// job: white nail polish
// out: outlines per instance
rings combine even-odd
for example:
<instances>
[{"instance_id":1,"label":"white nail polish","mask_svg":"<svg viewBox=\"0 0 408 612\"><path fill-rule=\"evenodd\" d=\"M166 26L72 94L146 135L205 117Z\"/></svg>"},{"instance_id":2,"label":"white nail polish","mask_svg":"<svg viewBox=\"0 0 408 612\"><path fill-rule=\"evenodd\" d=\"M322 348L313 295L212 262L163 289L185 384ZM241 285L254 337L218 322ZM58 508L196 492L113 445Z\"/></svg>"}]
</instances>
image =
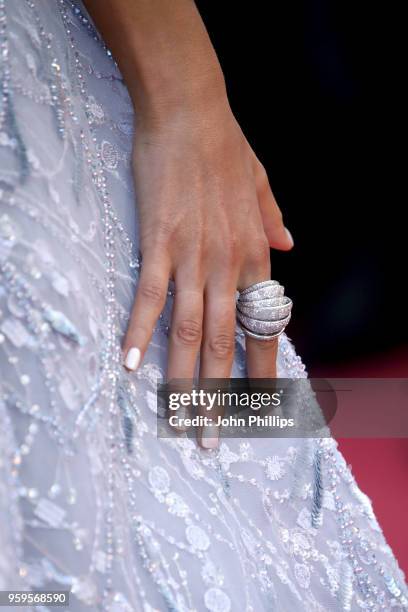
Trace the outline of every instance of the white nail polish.
<instances>
[{"instance_id":1,"label":"white nail polish","mask_svg":"<svg viewBox=\"0 0 408 612\"><path fill-rule=\"evenodd\" d=\"M292 236L289 230L285 227L285 231L290 241L292 246L294 245L294 241Z\"/></svg>"},{"instance_id":2,"label":"white nail polish","mask_svg":"<svg viewBox=\"0 0 408 612\"><path fill-rule=\"evenodd\" d=\"M178 431L185 432L190 428L186 426L185 421L187 417L188 419L189 413L187 407L183 406L179 406L177 409L176 413L177 419L177 424L173 427Z\"/></svg>"},{"instance_id":3,"label":"white nail polish","mask_svg":"<svg viewBox=\"0 0 408 612\"><path fill-rule=\"evenodd\" d=\"M124 364L126 368L133 371L136 370L139 364L140 360L141 354L140 350L136 347L131 347L133 348L130 348L127 354L125 359Z\"/></svg>"},{"instance_id":4,"label":"white nail polish","mask_svg":"<svg viewBox=\"0 0 408 612\"><path fill-rule=\"evenodd\" d=\"M201 443L204 448L209 449L214 449L218 447L219 439L219 426L212 424L213 425L203 426L202 436Z\"/></svg>"}]
</instances>

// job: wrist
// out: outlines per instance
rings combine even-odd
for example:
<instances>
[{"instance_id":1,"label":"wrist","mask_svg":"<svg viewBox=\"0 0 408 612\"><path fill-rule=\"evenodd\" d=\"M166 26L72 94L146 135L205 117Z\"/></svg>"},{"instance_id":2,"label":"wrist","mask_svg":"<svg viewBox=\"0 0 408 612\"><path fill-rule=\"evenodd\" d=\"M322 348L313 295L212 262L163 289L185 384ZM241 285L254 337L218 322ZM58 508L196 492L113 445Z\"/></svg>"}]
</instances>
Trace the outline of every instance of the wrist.
<instances>
[{"instance_id":1,"label":"wrist","mask_svg":"<svg viewBox=\"0 0 408 612\"><path fill-rule=\"evenodd\" d=\"M166 122L170 119L188 114L195 115L213 108L228 104L225 80L220 67L207 69L201 68L196 69L190 68L175 71L156 69L155 74L148 77L135 79L133 85L127 86L135 109L136 122L147 127L152 127Z\"/></svg>"},{"instance_id":2,"label":"wrist","mask_svg":"<svg viewBox=\"0 0 408 612\"><path fill-rule=\"evenodd\" d=\"M136 112L136 118L148 122L159 122L178 112L196 112L208 105L218 104L227 98L223 74L215 51L195 3L190 0L121 0L83 0L105 39L118 64L126 84Z\"/></svg>"}]
</instances>

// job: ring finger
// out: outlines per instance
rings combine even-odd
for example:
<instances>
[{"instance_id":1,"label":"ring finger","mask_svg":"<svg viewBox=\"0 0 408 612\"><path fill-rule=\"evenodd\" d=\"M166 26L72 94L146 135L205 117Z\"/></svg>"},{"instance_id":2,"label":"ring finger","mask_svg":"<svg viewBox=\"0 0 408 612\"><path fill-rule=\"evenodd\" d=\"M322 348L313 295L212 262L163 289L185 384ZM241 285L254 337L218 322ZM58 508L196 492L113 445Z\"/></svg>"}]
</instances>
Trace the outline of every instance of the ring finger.
<instances>
[{"instance_id":1,"label":"ring finger","mask_svg":"<svg viewBox=\"0 0 408 612\"><path fill-rule=\"evenodd\" d=\"M278 345L278 338L268 341L260 340L246 335L247 374L249 378L276 378L276 365ZM242 290L256 283L270 279L271 275L269 246L266 241L260 243L254 257L250 262L243 266L239 281L239 289Z\"/></svg>"}]
</instances>

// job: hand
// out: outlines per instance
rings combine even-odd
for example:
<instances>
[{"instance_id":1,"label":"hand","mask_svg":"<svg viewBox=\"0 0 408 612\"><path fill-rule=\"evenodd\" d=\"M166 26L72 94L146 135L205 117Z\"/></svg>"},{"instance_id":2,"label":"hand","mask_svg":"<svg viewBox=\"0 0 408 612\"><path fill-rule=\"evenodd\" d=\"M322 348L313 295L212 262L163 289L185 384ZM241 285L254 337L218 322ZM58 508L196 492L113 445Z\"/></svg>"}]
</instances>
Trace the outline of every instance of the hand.
<instances>
[{"instance_id":1,"label":"hand","mask_svg":"<svg viewBox=\"0 0 408 612\"><path fill-rule=\"evenodd\" d=\"M175 291L168 356L167 380L178 378L193 379L197 356L200 352L200 378L228 378L231 372L235 342L235 291L270 278L270 247L285 250L292 248L293 242L282 221L282 216L270 188L267 175L243 134L228 104L221 101L204 111L180 110L165 121L146 126L141 120L136 128L133 156L134 175L140 222L140 247L143 259L140 279L127 333L123 345L126 367L132 371L138 367L149 344L153 329L166 301L169 277L175 280ZM276 377L277 340L266 342L246 338L248 377ZM200 430L199 443L205 448L215 447L218 443L216 430L210 438Z\"/></svg>"}]
</instances>

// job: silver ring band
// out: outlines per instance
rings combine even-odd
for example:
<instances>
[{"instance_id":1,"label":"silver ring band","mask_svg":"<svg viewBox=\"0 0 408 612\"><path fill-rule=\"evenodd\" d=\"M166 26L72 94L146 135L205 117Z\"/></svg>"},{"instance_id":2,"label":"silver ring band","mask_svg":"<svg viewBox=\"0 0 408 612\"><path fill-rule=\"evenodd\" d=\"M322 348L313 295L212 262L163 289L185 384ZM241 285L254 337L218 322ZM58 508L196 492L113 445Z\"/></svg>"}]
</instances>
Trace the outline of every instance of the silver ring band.
<instances>
[{"instance_id":1,"label":"silver ring band","mask_svg":"<svg viewBox=\"0 0 408 612\"><path fill-rule=\"evenodd\" d=\"M284 287L278 284L277 285L265 286L247 293L241 297L241 293L239 298L241 302L251 302L263 299L270 299L276 297L282 297L284 294Z\"/></svg>"},{"instance_id":2,"label":"silver ring band","mask_svg":"<svg viewBox=\"0 0 408 612\"><path fill-rule=\"evenodd\" d=\"M257 319L265 321L277 321L285 318L290 314L292 306L292 302L288 297L284 296L278 298L268 299L252 302L245 302L237 304L237 308L241 314Z\"/></svg>"},{"instance_id":3,"label":"silver ring band","mask_svg":"<svg viewBox=\"0 0 408 612\"><path fill-rule=\"evenodd\" d=\"M264 281L256 283L241 291L240 294L242 297L256 290L257 290L261 289L265 287L276 286L280 286L280 282L273 280L266 280L268 281Z\"/></svg>"},{"instance_id":4,"label":"silver ring band","mask_svg":"<svg viewBox=\"0 0 408 612\"><path fill-rule=\"evenodd\" d=\"M237 320L245 334L259 340L272 340L278 337L284 330L289 322L291 317L292 301L288 297L284 295L284 288L280 285L278 281L270 280L266 280L252 285L239 292L239 296L236 305Z\"/></svg>"}]
</instances>

